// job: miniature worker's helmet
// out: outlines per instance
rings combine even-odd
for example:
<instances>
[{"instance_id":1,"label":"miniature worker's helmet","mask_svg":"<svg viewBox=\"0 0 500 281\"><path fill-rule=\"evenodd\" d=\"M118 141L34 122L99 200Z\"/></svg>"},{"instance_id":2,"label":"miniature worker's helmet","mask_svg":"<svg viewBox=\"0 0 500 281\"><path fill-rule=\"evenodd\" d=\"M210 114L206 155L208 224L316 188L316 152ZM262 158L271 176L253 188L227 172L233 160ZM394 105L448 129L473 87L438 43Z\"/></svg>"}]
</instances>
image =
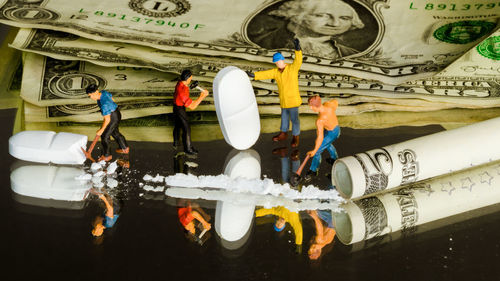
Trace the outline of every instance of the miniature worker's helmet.
<instances>
[{"instance_id":1,"label":"miniature worker's helmet","mask_svg":"<svg viewBox=\"0 0 500 281\"><path fill-rule=\"evenodd\" d=\"M273 63L274 63L278 61L283 60L285 59L283 55L279 52L276 52L273 56Z\"/></svg>"}]
</instances>

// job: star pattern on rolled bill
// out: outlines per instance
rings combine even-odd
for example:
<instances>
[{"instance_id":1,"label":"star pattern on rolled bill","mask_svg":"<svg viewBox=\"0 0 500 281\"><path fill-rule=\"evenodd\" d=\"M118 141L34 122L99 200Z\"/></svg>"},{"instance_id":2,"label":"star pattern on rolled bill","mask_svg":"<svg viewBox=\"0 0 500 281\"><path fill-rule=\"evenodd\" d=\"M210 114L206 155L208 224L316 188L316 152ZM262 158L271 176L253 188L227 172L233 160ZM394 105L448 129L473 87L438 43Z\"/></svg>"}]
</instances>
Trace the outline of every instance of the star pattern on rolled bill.
<instances>
[{"instance_id":1,"label":"star pattern on rolled bill","mask_svg":"<svg viewBox=\"0 0 500 281\"><path fill-rule=\"evenodd\" d=\"M450 181L451 182L441 183L441 191L446 192L447 192L450 196L455 189L456 191L456 188L454 187L452 182Z\"/></svg>"},{"instance_id":2,"label":"star pattern on rolled bill","mask_svg":"<svg viewBox=\"0 0 500 281\"><path fill-rule=\"evenodd\" d=\"M483 183L488 183L486 184L491 185L491 182L494 177L490 175L486 170L485 172L481 173L480 176L480 182Z\"/></svg>"},{"instance_id":3,"label":"star pattern on rolled bill","mask_svg":"<svg viewBox=\"0 0 500 281\"><path fill-rule=\"evenodd\" d=\"M420 186L415 188L421 193L427 193L427 196L430 197L432 193L436 192L432 189L430 184L425 184L425 186Z\"/></svg>"},{"instance_id":4,"label":"star pattern on rolled bill","mask_svg":"<svg viewBox=\"0 0 500 281\"><path fill-rule=\"evenodd\" d=\"M498 166L497 164L495 168L494 168L496 171L497 175L500 175L500 164L498 164Z\"/></svg>"},{"instance_id":5,"label":"star pattern on rolled bill","mask_svg":"<svg viewBox=\"0 0 500 281\"><path fill-rule=\"evenodd\" d=\"M470 177L465 177L467 178L462 178L461 181L461 188L464 189L469 189L467 190L472 191L472 188L475 184L471 179Z\"/></svg>"}]
</instances>

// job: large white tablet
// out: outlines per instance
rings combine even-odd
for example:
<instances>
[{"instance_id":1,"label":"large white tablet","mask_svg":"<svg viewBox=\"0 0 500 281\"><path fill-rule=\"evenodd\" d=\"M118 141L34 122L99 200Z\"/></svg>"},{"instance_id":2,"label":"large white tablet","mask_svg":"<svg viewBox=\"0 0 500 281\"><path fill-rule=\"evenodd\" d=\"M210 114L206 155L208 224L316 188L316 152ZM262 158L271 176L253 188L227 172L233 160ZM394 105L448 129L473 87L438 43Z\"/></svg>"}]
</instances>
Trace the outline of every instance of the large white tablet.
<instances>
[{"instance_id":1,"label":"large white tablet","mask_svg":"<svg viewBox=\"0 0 500 281\"><path fill-rule=\"evenodd\" d=\"M84 173L83 169L72 167L45 165L29 165L27 166L22 166L12 171L10 176L11 182L11 187L14 192L21 195L38 198L71 201L80 201L85 199L88 194L88 190L92 187L90 183L74 179Z\"/></svg>"},{"instance_id":2,"label":"large white tablet","mask_svg":"<svg viewBox=\"0 0 500 281\"><path fill-rule=\"evenodd\" d=\"M68 164L83 164L86 158L80 148L86 148L87 140L87 136L83 135L63 132L59 133L56 133L52 131L22 131L9 138L9 153L13 156L22 160L43 163Z\"/></svg>"},{"instance_id":3,"label":"large white tablet","mask_svg":"<svg viewBox=\"0 0 500 281\"><path fill-rule=\"evenodd\" d=\"M221 130L227 143L239 150L244 150L250 148L257 140L260 134L260 118L254 91L247 74L242 70L233 66L228 66L219 71L214 79L213 86L215 107Z\"/></svg>"}]
</instances>

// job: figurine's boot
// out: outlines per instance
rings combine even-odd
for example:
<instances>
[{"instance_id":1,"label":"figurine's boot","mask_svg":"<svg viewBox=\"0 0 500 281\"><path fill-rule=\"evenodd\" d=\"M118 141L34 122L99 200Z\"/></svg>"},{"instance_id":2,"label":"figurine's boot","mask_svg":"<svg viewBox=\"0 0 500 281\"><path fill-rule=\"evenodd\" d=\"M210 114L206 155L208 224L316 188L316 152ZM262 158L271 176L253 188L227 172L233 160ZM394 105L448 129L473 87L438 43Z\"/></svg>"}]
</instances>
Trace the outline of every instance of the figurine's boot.
<instances>
[{"instance_id":1,"label":"figurine's boot","mask_svg":"<svg viewBox=\"0 0 500 281\"><path fill-rule=\"evenodd\" d=\"M116 150L117 153L122 154L129 154L129 149L130 151L129 147L124 148L126 149L121 149L121 148Z\"/></svg>"},{"instance_id":2,"label":"figurine's boot","mask_svg":"<svg viewBox=\"0 0 500 281\"><path fill-rule=\"evenodd\" d=\"M112 160L112 155L104 156L106 155L101 155L98 159L99 162L102 161L108 162Z\"/></svg>"},{"instance_id":3,"label":"figurine's boot","mask_svg":"<svg viewBox=\"0 0 500 281\"><path fill-rule=\"evenodd\" d=\"M318 171L316 171L308 170L305 176L304 177L304 182L308 183L309 182L315 177L318 176Z\"/></svg>"},{"instance_id":4,"label":"figurine's boot","mask_svg":"<svg viewBox=\"0 0 500 281\"><path fill-rule=\"evenodd\" d=\"M291 148L292 147L297 147L299 144L299 135L295 136L292 136Z\"/></svg>"},{"instance_id":5,"label":"figurine's boot","mask_svg":"<svg viewBox=\"0 0 500 281\"><path fill-rule=\"evenodd\" d=\"M276 142L279 141L285 140L287 137L287 133L285 132L281 132L277 135L273 136L272 140Z\"/></svg>"},{"instance_id":6,"label":"figurine's boot","mask_svg":"<svg viewBox=\"0 0 500 281\"><path fill-rule=\"evenodd\" d=\"M330 164L331 165L333 165L336 159L330 157L326 159L326 162Z\"/></svg>"},{"instance_id":7,"label":"figurine's boot","mask_svg":"<svg viewBox=\"0 0 500 281\"><path fill-rule=\"evenodd\" d=\"M278 147L280 148L273 149L272 154L274 155L278 155L281 157L279 158L283 158L287 156L287 148L285 147Z\"/></svg>"},{"instance_id":8,"label":"figurine's boot","mask_svg":"<svg viewBox=\"0 0 500 281\"><path fill-rule=\"evenodd\" d=\"M188 157L192 158L196 158L198 153L198 152L192 145L191 138L188 134L185 139L184 147L184 151Z\"/></svg>"}]
</instances>

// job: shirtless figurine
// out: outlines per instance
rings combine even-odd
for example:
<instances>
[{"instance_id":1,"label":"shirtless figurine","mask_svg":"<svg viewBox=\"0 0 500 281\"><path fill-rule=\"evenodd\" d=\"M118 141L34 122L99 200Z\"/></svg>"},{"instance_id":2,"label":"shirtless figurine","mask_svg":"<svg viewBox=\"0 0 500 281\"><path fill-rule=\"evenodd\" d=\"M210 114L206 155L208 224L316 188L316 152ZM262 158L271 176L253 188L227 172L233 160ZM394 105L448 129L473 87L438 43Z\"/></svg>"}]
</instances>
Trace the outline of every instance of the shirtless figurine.
<instances>
[{"instance_id":1,"label":"shirtless figurine","mask_svg":"<svg viewBox=\"0 0 500 281\"><path fill-rule=\"evenodd\" d=\"M326 148L331 156L327 160L328 163L332 164L338 157L336 150L332 143L334 141L339 137L340 133L340 126L339 128L337 117L335 113L339 103L335 100L326 101L323 105L321 102L321 98L317 95L308 98L308 104L313 111L319 114L316 124L317 130L317 136L314 149L306 153L312 158L312 162L310 168L305 177L305 181L310 181L313 176L317 176L321 159L321 154Z\"/></svg>"},{"instance_id":2,"label":"shirtless figurine","mask_svg":"<svg viewBox=\"0 0 500 281\"><path fill-rule=\"evenodd\" d=\"M309 258L312 260L317 260L321 255L324 247L328 245L333 242L336 232L333 225L332 220L331 210L314 210L312 211L307 211L313 220L315 225L316 233L308 251Z\"/></svg>"}]
</instances>

